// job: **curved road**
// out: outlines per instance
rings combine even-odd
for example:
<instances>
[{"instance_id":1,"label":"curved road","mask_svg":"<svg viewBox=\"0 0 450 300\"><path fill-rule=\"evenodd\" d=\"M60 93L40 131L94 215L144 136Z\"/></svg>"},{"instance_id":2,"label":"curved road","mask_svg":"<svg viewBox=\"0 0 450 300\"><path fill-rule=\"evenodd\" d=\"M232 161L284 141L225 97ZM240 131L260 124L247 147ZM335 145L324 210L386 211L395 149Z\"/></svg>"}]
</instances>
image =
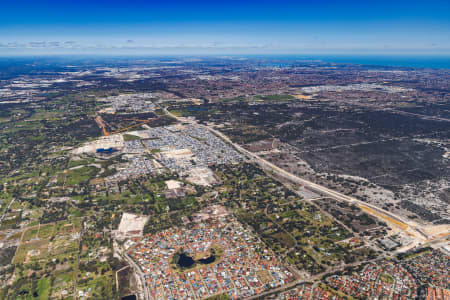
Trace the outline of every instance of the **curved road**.
<instances>
[{"instance_id":1,"label":"curved road","mask_svg":"<svg viewBox=\"0 0 450 300\"><path fill-rule=\"evenodd\" d=\"M234 143L225 135L219 131L209 126L198 124L196 121L176 116L171 113L164 107L164 111L170 116L181 122L193 124L198 126L202 126L232 146L239 152L258 164L262 168L267 171L268 170L295 183L300 184L311 190L333 198L339 200L366 206L380 214L404 224L409 228L403 231L407 231L409 235L413 236L421 241L425 241L427 238L416 228L417 224L411 221L403 219L403 218L376 206L338 192L299 177L285 170L247 150L238 144ZM375 214L365 211L379 219L380 217ZM388 221L382 218L386 223Z\"/></svg>"},{"instance_id":2,"label":"curved road","mask_svg":"<svg viewBox=\"0 0 450 300\"><path fill-rule=\"evenodd\" d=\"M123 258L135 272L136 278L138 282L137 284L139 287L137 295L136 295L138 299L145 300L150 300L152 299L149 287L145 279L145 275L142 271L141 269L127 253L126 250L115 241L114 242L114 250L115 248L117 254Z\"/></svg>"}]
</instances>

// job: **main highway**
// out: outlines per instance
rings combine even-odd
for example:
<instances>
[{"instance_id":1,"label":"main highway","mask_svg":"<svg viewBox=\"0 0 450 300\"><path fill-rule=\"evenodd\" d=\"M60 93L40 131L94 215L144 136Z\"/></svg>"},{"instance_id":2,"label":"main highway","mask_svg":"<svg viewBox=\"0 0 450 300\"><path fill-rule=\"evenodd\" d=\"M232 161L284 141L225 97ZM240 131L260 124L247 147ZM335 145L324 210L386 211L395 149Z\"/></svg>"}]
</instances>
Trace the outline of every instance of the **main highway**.
<instances>
[{"instance_id":1,"label":"main highway","mask_svg":"<svg viewBox=\"0 0 450 300\"><path fill-rule=\"evenodd\" d=\"M136 297L140 300L150 300L152 299L149 286L148 285L146 281L146 277L142 270L141 269L128 254L127 251L114 240L114 249L116 254L117 254L121 257L126 261L127 261L130 267L134 270L137 282L138 289Z\"/></svg>"},{"instance_id":2,"label":"main highway","mask_svg":"<svg viewBox=\"0 0 450 300\"><path fill-rule=\"evenodd\" d=\"M365 209L365 212L374 216L379 219L380 218L390 226L405 231L410 236L415 237L419 242L424 242L428 239L421 231L417 229L418 225L414 222L410 221L374 205L346 195L299 177L279 167L272 163L249 151L238 144L233 142L225 135L211 126L202 125L191 119L176 116L170 112L165 108L165 113L181 122L202 126L229 144L239 152L257 164L266 171L272 172L277 175L286 179L294 183L299 184L310 190L335 199L356 204ZM391 218L394 222L389 221Z\"/></svg>"}]
</instances>

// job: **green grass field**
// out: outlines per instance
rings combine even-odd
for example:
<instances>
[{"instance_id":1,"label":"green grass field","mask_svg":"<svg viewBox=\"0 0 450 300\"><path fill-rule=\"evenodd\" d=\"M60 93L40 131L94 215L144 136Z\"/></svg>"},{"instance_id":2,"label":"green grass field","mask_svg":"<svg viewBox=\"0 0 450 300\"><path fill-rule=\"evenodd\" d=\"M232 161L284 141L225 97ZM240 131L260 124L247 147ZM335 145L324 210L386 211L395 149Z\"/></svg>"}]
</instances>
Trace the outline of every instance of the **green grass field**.
<instances>
[{"instance_id":1,"label":"green grass field","mask_svg":"<svg viewBox=\"0 0 450 300\"><path fill-rule=\"evenodd\" d=\"M42 239L50 238L51 237L53 233L54 225L55 224L51 223L49 224L41 225L38 235L39 238Z\"/></svg>"},{"instance_id":2,"label":"green grass field","mask_svg":"<svg viewBox=\"0 0 450 300\"><path fill-rule=\"evenodd\" d=\"M130 134L125 134L123 135L124 141L127 141L140 140L140 137Z\"/></svg>"},{"instance_id":3,"label":"green grass field","mask_svg":"<svg viewBox=\"0 0 450 300\"><path fill-rule=\"evenodd\" d=\"M384 273L380 275L380 279L384 282L386 282L390 284L393 284L394 283L394 279L391 275Z\"/></svg>"},{"instance_id":4,"label":"green grass field","mask_svg":"<svg viewBox=\"0 0 450 300\"><path fill-rule=\"evenodd\" d=\"M27 253L32 250L34 250L34 256L30 256L30 261L33 261L42 257L46 257L48 250L48 240L37 240L39 241L35 241L28 243L21 243L13 260L14 265L15 264L20 263L24 263L25 262L27 257Z\"/></svg>"},{"instance_id":5,"label":"green grass field","mask_svg":"<svg viewBox=\"0 0 450 300\"><path fill-rule=\"evenodd\" d=\"M87 160L82 159L80 160L71 160L69 163L68 168L71 168L83 165L85 165L89 164L89 161Z\"/></svg>"},{"instance_id":6,"label":"green grass field","mask_svg":"<svg viewBox=\"0 0 450 300\"><path fill-rule=\"evenodd\" d=\"M23 242L28 241L32 239L37 237L38 229L38 227L34 227L32 228L28 228L25 232L23 238Z\"/></svg>"},{"instance_id":7,"label":"green grass field","mask_svg":"<svg viewBox=\"0 0 450 300\"><path fill-rule=\"evenodd\" d=\"M269 101L284 101L297 99L294 96L290 95L285 95L281 94L283 95L275 95L257 96L256 99L257 99Z\"/></svg>"},{"instance_id":8,"label":"green grass field","mask_svg":"<svg viewBox=\"0 0 450 300\"><path fill-rule=\"evenodd\" d=\"M38 299L40 300L44 300L49 299L50 291L50 284L48 279L46 278L40 278L37 284L37 289Z\"/></svg>"},{"instance_id":9,"label":"green grass field","mask_svg":"<svg viewBox=\"0 0 450 300\"><path fill-rule=\"evenodd\" d=\"M101 170L97 168L92 166L83 166L83 167L75 169L69 170L62 177L65 175L65 183L67 185L77 185L81 183L89 181L91 179L95 178L95 177L98 173ZM59 178L58 182L62 184L64 182L60 182L60 180L64 181L64 178Z\"/></svg>"}]
</instances>

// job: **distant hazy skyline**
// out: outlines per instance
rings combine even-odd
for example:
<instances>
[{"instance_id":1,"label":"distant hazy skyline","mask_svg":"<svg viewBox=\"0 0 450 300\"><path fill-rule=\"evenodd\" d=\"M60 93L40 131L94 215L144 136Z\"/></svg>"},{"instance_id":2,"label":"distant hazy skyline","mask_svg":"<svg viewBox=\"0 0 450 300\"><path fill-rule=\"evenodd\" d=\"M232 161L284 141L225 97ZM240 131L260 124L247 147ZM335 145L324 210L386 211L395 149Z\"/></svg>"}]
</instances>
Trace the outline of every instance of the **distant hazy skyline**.
<instances>
[{"instance_id":1,"label":"distant hazy skyline","mask_svg":"<svg viewBox=\"0 0 450 300\"><path fill-rule=\"evenodd\" d=\"M56 1L2 0L0 14L0 55L37 54L340 54L450 54L450 1L384 1L282 1L234 1L140 1L134 0L122 1L66 0Z\"/></svg>"}]
</instances>

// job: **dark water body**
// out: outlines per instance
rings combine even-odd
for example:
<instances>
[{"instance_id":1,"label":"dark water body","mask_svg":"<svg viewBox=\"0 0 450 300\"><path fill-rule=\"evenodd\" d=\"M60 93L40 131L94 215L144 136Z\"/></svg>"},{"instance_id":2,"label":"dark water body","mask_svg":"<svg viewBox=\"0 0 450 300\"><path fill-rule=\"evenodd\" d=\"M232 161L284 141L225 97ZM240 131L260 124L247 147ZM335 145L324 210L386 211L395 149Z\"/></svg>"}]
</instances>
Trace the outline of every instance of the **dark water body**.
<instances>
[{"instance_id":1,"label":"dark water body","mask_svg":"<svg viewBox=\"0 0 450 300\"><path fill-rule=\"evenodd\" d=\"M199 263L204 264L209 264L214 262L215 260L215 256L211 255L213 256L210 256L210 257L198 260Z\"/></svg>"},{"instance_id":2,"label":"dark water body","mask_svg":"<svg viewBox=\"0 0 450 300\"><path fill-rule=\"evenodd\" d=\"M120 300L136 300L137 299L135 295L130 295L128 296L122 297L122 299Z\"/></svg>"},{"instance_id":3,"label":"dark water body","mask_svg":"<svg viewBox=\"0 0 450 300\"><path fill-rule=\"evenodd\" d=\"M177 264L182 267L184 268L188 268L191 267L197 262L201 264L210 264L214 262L216 258L214 255L212 255L206 258L200 259L197 261L196 261L191 257L187 255L184 253L183 253L179 255L179 258Z\"/></svg>"},{"instance_id":4,"label":"dark water body","mask_svg":"<svg viewBox=\"0 0 450 300\"><path fill-rule=\"evenodd\" d=\"M184 268L188 268L194 265L195 263L195 262L192 257L189 256L183 253L179 255L179 259L177 263L180 266Z\"/></svg>"},{"instance_id":5,"label":"dark water body","mask_svg":"<svg viewBox=\"0 0 450 300\"><path fill-rule=\"evenodd\" d=\"M330 63L343 63L368 65L379 66L400 67L421 68L444 69L450 69L450 55L359 55L361 54L355 55L308 55L276 55L264 56L264 58L277 60L293 60L316 61L320 61Z\"/></svg>"},{"instance_id":6,"label":"dark water body","mask_svg":"<svg viewBox=\"0 0 450 300\"><path fill-rule=\"evenodd\" d=\"M308 61L312 61L316 60L331 63L343 63L381 66L422 68L445 69L450 69L450 54L434 54L429 55L397 54L277 54L270 55L256 54L254 55L231 55L239 58L244 57L255 59L261 59L284 61L303 60ZM0 79L2 74L2 69L8 69L8 73L14 74L34 70L37 66L40 70L61 71L72 71L65 65L70 64L90 65L88 63L94 63L113 64L117 67L117 61L126 62L141 59L157 59L170 61L182 57L203 57L202 55L172 56L153 55L143 56L127 56L121 55L117 56L99 55L71 55L37 56L2 56L0 53ZM274 65L283 66L283 62L278 62Z\"/></svg>"}]
</instances>

